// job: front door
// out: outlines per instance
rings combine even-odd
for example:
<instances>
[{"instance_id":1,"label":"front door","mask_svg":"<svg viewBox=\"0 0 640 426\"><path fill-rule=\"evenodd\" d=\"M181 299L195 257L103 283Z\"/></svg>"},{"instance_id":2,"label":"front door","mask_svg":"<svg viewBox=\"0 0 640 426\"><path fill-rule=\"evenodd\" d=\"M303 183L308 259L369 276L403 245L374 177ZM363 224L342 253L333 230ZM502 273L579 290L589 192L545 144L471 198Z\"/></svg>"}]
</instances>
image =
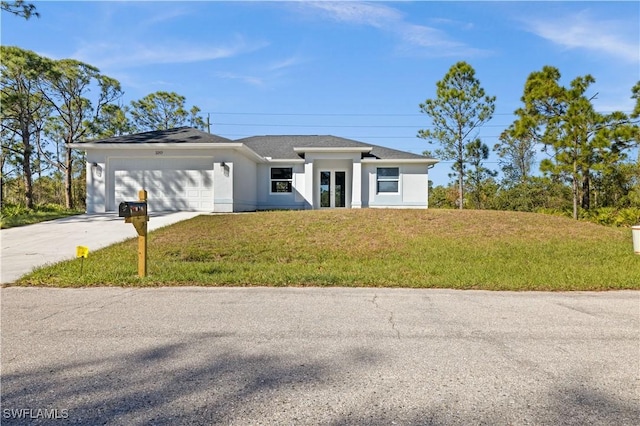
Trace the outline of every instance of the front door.
<instances>
[{"instance_id":1,"label":"front door","mask_svg":"<svg viewBox=\"0 0 640 426\"><path fill-rule=\"evenodd\" d=\"M325 171L320 171L320 183L319 192L320 208L342 208L346 207L346 171L323 170Z\"/></svg>"}]
</instances>

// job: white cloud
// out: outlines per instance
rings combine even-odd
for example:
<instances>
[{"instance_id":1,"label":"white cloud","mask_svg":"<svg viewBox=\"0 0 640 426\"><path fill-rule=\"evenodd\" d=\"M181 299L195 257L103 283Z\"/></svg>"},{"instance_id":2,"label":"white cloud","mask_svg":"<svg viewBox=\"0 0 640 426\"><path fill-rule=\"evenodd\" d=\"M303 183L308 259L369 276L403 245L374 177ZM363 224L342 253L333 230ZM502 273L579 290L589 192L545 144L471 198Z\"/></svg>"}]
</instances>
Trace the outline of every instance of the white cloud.
<instances>
[{"instance_id":1,"label":"white cloud","mask_svg":"<svg viewBox=\"0 0 640 426\"><path fill-rule=\"evenodd\" d=\"M215 76L219 78L224 79L239 80L254 86L264 87L265 83L263 78L253 76L238 74L230 72L215 72Z\"/></svg>"},{"instance_id":2,"label":"white cloud","mask_svg":"<svg viewBox=\"0 0 640 426\"><path fill-rule=\"evenodd\" d=\"M396 10L383 5L360 2L323 2L311 2L305 3L306 6L318 9L325 12L328 17L343 22L368 25L380 28L386 26L389 22L400 21L403 19L401 14Z\"/></svg>"},{"instance_id":3,"label":"white cloud","mask_svg":"<svg viewBox=\"0 0 640 426\"><path fill-rule=\"evenodd\" d=\"M432 56L455 56L460 55L471 56L484 55L490 52L480 49L474 48L451 38L448 34L443 31L433 27L411 23L407 21L404 15L396 9L378 3L358 2L322 2L303 2L305 7L321 11L324 16L337 21L360 25L367 25L389 33L399 38L403 42L397 49L403 52L420 53ZM447 19L446 24L452 24Z\"/></svg>"},{"instance_id":4,"label":"white cloud","mask_svg":"<svg viewBox=\"0 0 640 426\"><path fill-rule=\"evenodd\" d=\"M624 21L604 20L592 17L588 12L584 11L575 15L553 18L535 19L527 23L529 31L553 43L568 49L583 49L608 55L630 62L638 62L640 58L640 39L638 35L637 21L634 28L629 29Z\"/></svg>"},{"instance_id":5,"label":"white cloud","mask_svg":"<svg viewBox=\"0 0 640 426\"><path fill-rule=\"evenodd\" d=\"M156 13L141 21L138 25L138 29L142 27L146 28L155 26L159 24L163 24L176 18L187 16L190 14L186 9L182 8L176 8L178 9L164 10L160 13Z\"/></svg>"},{"instance_id":6,"label":"white cloud","mask_svg":"<svg viewBox=\"0 0 640 426\"><path fill-rule=\"evenodd\" d=\"M271 63L267 68L270 71L277 71L286 69L298 65L304 61L298 57L294 56L282 60Z\"/></svg>"},{"instance_id":7,"label":"white cloud","mask_svg":"<svg viewBox=\"0 0 640 426\"><path fill-rule=\"evenodd\" d=\"M263 42L248 43L240 39L225 45L211 46L201 46L190 43L171 42L167 43L118 43L114 42L106 43L86 44L76 51L72 56L79 60L96 65L101 69L118 69L158 64L192 63L227 58L257 50L264 47L268 44Z\"/></svg>"},{"instance_id":8,"label":"white cloud","mask_svg":"<svg viewBox=\"0 0 640 426\"><path fill-rule=\"evenodd\" d=\"M421 50L423 54L442 57L457 57L461 56L468 57L485 56L491 53L489 51L472 47L460 42L448 38L445 33L437 29L418 25L406 25L400 31L402 38L406 43L399 49L406 52L415 52Z\"/></svg>"},{"instance_id":9,"label":"white cloud","mask_svg":"<svg viewBox=\"0 0 640 426\"><path fill-rule=\"evenodd\" d=\"M261 66L255 64L252 68L260 75L251 75L235 72L218 72L214 73L215 77L223 79L236 80L241 81L250 85L263 88L267 88L272 85L287 74L289 69L306 61L297 56L293 56L285 59L268 63Z\"/></svg>"}]
</instances>

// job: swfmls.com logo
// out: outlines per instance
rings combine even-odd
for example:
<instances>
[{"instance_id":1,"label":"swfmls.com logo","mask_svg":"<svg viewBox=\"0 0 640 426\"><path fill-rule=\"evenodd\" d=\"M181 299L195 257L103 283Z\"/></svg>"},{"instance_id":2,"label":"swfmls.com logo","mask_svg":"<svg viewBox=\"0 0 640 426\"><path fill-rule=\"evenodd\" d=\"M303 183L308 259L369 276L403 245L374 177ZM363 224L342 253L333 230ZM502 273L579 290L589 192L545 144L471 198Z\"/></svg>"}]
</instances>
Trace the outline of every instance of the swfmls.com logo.
<instances>
[{"instance_id":1,"label":"swfmls.com logo","mask_svg":"<svg viewBox=\"0 0 640 426\"><path fill-rule=\"evenodd\" d=\"M21 409L3 409L2 415L4 419L27 419L31 420L40 419L56 420L67 419L69 418L69 413L67 409L27 409L23 408Z\"/></svg>"}]
</instances>

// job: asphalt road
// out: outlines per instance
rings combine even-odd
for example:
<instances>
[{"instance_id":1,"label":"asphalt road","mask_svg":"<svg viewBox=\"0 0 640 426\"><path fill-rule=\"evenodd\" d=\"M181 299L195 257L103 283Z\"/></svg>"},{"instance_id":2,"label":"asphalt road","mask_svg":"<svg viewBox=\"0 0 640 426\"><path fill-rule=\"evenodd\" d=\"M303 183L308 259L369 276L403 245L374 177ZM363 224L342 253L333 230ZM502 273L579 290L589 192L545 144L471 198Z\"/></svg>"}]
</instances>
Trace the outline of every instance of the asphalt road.
<instances>
[{"instance_id":1,"label":"asphalt road","mask_svg":"<svg viewBox=\"0 0 640 426\"><path fill-rule=\"evenodd\" d=\"M70 424L167 425L186 424L467 425L637 425L640 421L640 292L568 293L513 293L451 290L272 288L43 289L10 287L1 289L2 424ZM61 420L43 421L46 416L58 416ZM30 417L28 421L15 419L18 415Z\"/></svg>"}]
</instances>

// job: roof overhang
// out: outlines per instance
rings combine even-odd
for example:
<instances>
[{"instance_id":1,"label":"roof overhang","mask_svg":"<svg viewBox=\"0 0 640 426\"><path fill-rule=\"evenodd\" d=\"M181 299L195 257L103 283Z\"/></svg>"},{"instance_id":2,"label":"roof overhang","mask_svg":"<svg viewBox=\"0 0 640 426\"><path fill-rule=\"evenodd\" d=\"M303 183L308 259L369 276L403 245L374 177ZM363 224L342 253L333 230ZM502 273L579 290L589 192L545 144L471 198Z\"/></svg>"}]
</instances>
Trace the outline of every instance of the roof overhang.
<instances>
[{"instance_id":1,"label":"roof overhang","mask_svg":"<svg viewBox=\"0 0 640 426\"><path fill-rule=\"evenodd\" d=\"M125 150L129 151L144 150L155 150L159 149L168 150L196 150L201 149L212 150L232 149L243 153L252 158L258 162L266 162L267 160L246 146L245 144L237 142L221 143L161 143L94 143L88 142L86 143L78 143L68 144L70 148L88 151L89 150Z\"/></svg>"},{"instance_id":2,"label":"roof overhang","mask_svg":"<svg viewBox=\"0 0 640 426\"><path fill-rule=\"evenodd\" d=\"M298 153L317 153L315 152L326 153L336 152L343 153L347 152L356 153L364 153L369 152L374 148L370 147L294 147L293 150Z\"/></svg>"},{"instance_id":3,"label":"roof overhang","mask_svg":"<svg viewBox=\"0 0 640 426\"><path fill-rule=\"evenodd\" d=\"M393 163L412 164L417 164L434 165L439 162L439 160L427 158L423 159L376 159L366 158L361 160L362 163L375 164L389 164Z\"/></svg>"},{"instance_id":4,"label":"roof overhang","mask_svg":"<svg viewBox=\"0 0 640 426\"><path fill-rule=\"evenodd\" d=\"M305 163L305 160L300 158L298 159L286 159L282 158L274 159L270 157L266 157L266 161L270 163Z\"/></svg>"},{"instance_id":5,"label":"roof overhang","mask_svg":"<svg viewBox=\"0 0 640 426\"><path fill-rule=\"evenodd\" d=\"M161 143L163 142L155 143L95 143L88 142L84 143L73 143L68 145L69 147L82 150L93 149L123 149L127 150L146 149L158 148L171 149L215 149L234 148L236 149L244 146L244 144L235 142L223 143Z\"/></svg>"}]
</instances>

